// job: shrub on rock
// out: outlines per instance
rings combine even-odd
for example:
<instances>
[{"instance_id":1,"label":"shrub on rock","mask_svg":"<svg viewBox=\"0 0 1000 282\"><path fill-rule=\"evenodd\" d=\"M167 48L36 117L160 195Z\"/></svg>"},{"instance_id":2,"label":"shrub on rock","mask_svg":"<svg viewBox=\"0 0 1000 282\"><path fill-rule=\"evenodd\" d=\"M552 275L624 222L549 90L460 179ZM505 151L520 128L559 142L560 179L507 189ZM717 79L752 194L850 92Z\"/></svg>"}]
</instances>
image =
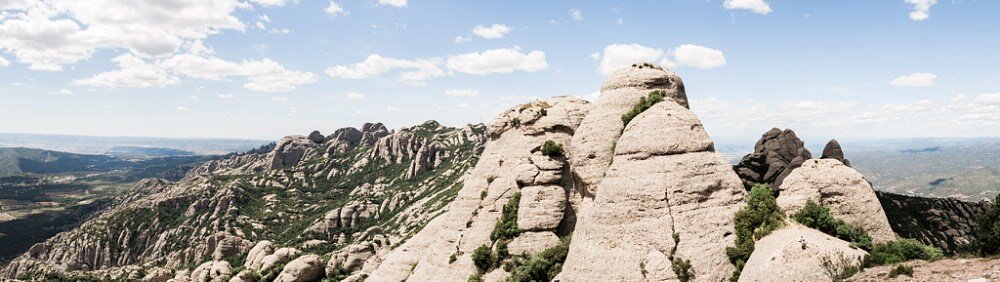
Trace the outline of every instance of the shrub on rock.
<instances>
[{"instance_id":1,"label":"shrub on rock","mask_svg":"<svg viewBox=\"0 0 1000 282\"><path fill-rule=\"evenodd\" d=\"M828 207L816 203L810 200L806 204L800 211L792 216L796 221L806 226L855 244L862 249L867 251L872 249L872 243L871 239L867 233L859 228L851 226L842 220L835 218L831 215Z\"/></svg>"},{"instance_id":2,"label":"shrub on rock","mask_svg":"<svg viewBox=\"0 0 1000 282\"><path fill-rule=\"evenodd\" d=\"M992 206L983 213L978 215L976 219L978 225L978 229L976 233L976 244L981 255L987 256L1000 254L1000 195L998 195L994 201Z\"/></svg>"},{"instance_id":3,"label":"shrub on rock","mask_svg":"<svg viewBox=\"0 0 1000 282\"><path fill-rule=\"evenodd\" d=\"M901 239L875 245L866 259L864 265L869 266L892 264L916 259L927 260L935 260L943 257L943 253L940 249L923 244L916 240L912 239Z\"/></svg>"},{"instance_id":4,"label":"shrub on rock","mask_svg":"<svg viewBox=\"0 0 1000 282\"><path fill-rule=\"evenodd\" d=\"M759 184L752 187L745 207L736 213L734 217L736 236L735 246L726 248L726 252L730 260L736 268L732 277L734 281L738 278L744 265L753 252L756 240L762 238L783 225L785 216L778 204L771 189L766 184Z\"/></svg>"}]
</instances>

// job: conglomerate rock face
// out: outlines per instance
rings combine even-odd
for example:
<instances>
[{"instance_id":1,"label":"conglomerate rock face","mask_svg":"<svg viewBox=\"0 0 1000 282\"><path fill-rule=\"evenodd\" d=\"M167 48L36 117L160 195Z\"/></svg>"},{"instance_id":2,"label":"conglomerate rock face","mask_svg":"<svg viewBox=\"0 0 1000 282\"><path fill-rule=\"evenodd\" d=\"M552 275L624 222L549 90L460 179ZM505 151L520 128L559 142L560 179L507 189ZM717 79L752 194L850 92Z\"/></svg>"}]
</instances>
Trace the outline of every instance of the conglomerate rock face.
<instances>
[{"instance_id":1,"label":"conglomerate rock face","mask_svg":"<svg viewBox=\"0 0 1000 282\"><path fill-rule=\"evenodd\" d=\"M867 253L860 249L852 247L850 243L813 229L793 223L775 231L756 242L754 251L745 265L738 281L831 281L823 262L831 263L834 269L851 266L844 264L858 265Z\"/></svg>"},{"instance_id":2,"label":"conglomerate rock face","mask_svg":"<svg viewBox=\"0 0 1000 282\"><path fill-rule=\"evenodd\" d=\"M886 192L876 191L877 196L893 230L901 237L917 239L923 243L940 248L947 253L954 253L962 246L973 241L978 225L975 219L975 215L983 213L992 205L988 201L968 202L951 198L930 198L897 194Z\"/></svg>"},{"instance_id":3,"label":"conglomerate rock face","mask_svg":"<svg viewBox=\"0 0 1000 282\"><path fill-rule=\"evenodd\" d=\"M861 174L835 159L812 159L805 162L788 176L782 186L782 191L777 199L778 205L789 214L793 214L799 211L810 201L829 207L831 215L866 231L874 243L880 243L892 240L896 238L884 211L874 190Z\"/></svg>"},{"instance_id":4,"label":"conglomerate rock face","mask_svg":"<svg viewBox=\"0 0 1000 282\"><path fill-rule=\"evenodd\" d=\"M570 248L568 258L559 277L564 281L625 281L677 279L670 257L690 260L692 272L699 280L718 281L727 279L733 270L724 249L734 241L732 215L743 206L745 193L740 182L724 158L714 151L714 146L701 124L692 112L679 104L668 100L654 105L631 121L626 127L615 148L613 161L597 187L593 203L582 210Z\"/></svg>"},{"instance_id":5,"label":"conglomerate rock face","mask_svg":"<svg viewBox=\"0 0 1000 282\"><path fill-rule=\"evenodd\" d=\"M733 167L743 182L744 187L748 190L755 184L767 184L773 189L779 190L784 179L796 168L800 166L807 160L812 158L811 153L805 148L803 143L791 129L782 130L773 128L767 132L757 141L753 152L745 156L738 164Z\"/></svg>"}]
</instances>

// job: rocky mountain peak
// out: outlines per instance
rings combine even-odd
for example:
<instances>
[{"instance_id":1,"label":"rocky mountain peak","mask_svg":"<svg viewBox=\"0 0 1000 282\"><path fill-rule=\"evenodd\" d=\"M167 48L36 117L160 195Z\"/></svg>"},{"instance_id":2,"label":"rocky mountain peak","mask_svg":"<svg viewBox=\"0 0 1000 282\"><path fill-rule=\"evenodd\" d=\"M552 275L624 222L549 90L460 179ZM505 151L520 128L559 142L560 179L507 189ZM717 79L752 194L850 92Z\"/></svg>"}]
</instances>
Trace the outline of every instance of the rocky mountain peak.
<instances>
[{"instance_id":1,"label":"rocky mountain peak","mask_svg":"<svg viewBox=\"0 0 1000 282\"><path fill-rule=\"evenodd\" d=\"M820 159L835 159L841 162L845 165L849 167L851 166L849 160L846 159L843 151L839 142L835 139L831 139L825 146Z\"/></svg>"},{"instance_id":2,"label":"rocky mountain peak","mask_svg":"<svg viewBox=\"0 0 1000 282\"><path fill-rule=\"evenodd\" d=\"M601 88L602 96L604 96L604 92L613 90L626 88L656 90L662 90L668 93L668 97L674 100L679 104L689 108L683 82L678 74L654 64L644 62L635 64L621 69L613 73L604 83Z\"/></svg>"},{"instance_id":3,"label":"rocky mountain peak","mask_svg":"<svg viewBox=\"0 0 1000 282\"><path fill-rule=\"evenodd\" d=\"M791 129L782 130L777 128L773 128L763 134L756 144L753 152L745 156L734 168L737 173L744 183L744 187L748 190L754 185L760 183L766 184L776 189L780 189L782 182L793 170L812 157L811 153L805 148L804 144Z\"/></svg>"}]
</instances>

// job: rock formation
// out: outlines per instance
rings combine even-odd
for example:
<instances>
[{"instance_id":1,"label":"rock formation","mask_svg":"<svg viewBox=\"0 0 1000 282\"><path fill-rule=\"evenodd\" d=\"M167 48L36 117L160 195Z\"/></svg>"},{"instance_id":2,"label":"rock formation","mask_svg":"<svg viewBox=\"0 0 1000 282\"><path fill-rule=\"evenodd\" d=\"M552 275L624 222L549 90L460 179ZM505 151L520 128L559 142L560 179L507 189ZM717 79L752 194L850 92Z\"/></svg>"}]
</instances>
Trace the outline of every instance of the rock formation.
<instances>
[{"instance_id":1,"label":"rock formation","mask_svg":"<svg viewBox=\"0 0 1000 282\"><path fill-rule=\"evenodd\" d=\"M744 187L748 190L755 184L768 184L772 189L779 190L783 181L793 170L812 157L809 151L804 147L804 143L795 135L794 131L787 129L783 131L777 128L773 128L762 136L757 142L754 148L754 152L747 155L733 168L743 182Z\"/></svg>"},{"instance_id":2,"label":"rock formation","mask_svg":"<svg viewBox=\"0 0 1000 282\"><path fill-rule=\"evenodd\" d=\"M987 202L968 202L950 198L929 198L896 194L886 192L876 191L877 196L893 230L901 237L917 239L923 243L940 248L947 253L954 253L959 247L972 241L978 224L975 220L975 215L985 212L991 205Z\"/></svg>"},{"instance_id":3,"label":"rock formation","mask_svg":"<svg viewBox=\"0 0 1000 282\"><path fill-rule=\"evenodd\" d=\"M866 231L874 243L880 243L892 240L896 238L874 190L861 174L834 159L812 159L805 162L787 177L782 185L782 191L777 200L778 205L790 215L800 211L809 200L830 208L831 215Z\"/></svg>"},{"instance_id":4,"label":"rock formation","mask_svg":"<svg viewBox=\"0 0 1000 282\"><path fill-rule=\"evenodd\" d=\"M733 269L724 249L734 241L732 215L743 206L745 193L740 182L724 158L714 151L714 146L701 124L692 112L677 102L668 100L656 104L640 114L626 126L614 149L614 155L606 174L596 188L594 202L581 211L567 260L559 277L565 281L625 281L678 279L671 266L674 258L690 260L695 278L705 281L727 280ZM601 93L603 99L628 99L629 96L615 96L615 92ZM623 72L645 71L626 68ZM615 76L608 84L616 84ZM620 75L616 77L634 77L630 75Z\"/></svg>"},{"instance_id":5,"label":"rock formation","mask_svg":"<svg viewBox=\"0 0 1000 282\"><path fill-rule=\"evenodd\" d=\"M845 159L844 153L839 143L836 139L831 139L825 146L820 159L835 159L840 161L844 164L849 167L851 166L849 160Z\"/></svg>"},{"instance_id":6,"label":"rock formation","mask_svg":"<svg viewBox=\"0 0 1000 282\"><path fill-rule=\"evenodd\" d=\"M855 266L860 265L862 260L867 253L862 250L851 247L850 243L831 236L816 230L793 223L775 231L757 242L755 250L746 263L738 281L832 281L823 265L825 259L835 268L840 268L850 264Z\"/></svg>"}]
</instances>

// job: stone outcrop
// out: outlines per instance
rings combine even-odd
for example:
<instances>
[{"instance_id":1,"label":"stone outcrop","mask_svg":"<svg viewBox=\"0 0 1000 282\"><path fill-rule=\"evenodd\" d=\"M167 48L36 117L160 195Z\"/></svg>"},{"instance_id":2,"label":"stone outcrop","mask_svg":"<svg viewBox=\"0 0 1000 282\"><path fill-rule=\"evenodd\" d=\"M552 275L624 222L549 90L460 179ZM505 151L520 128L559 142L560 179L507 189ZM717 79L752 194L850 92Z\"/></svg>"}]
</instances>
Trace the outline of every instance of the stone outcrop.
<instances>
[{"instance_id":1,"label":"stone outcrop","mask_svg":"<svg viewBox=\"0 0 1000 282\"><path fill-rule=\"evenodd\" d=\"M929 198L896 194L886 192L876 191L877 196L892 228L900 237L917 239L923 243L940 248L946 253L953 253L958 250L959 246L972 242L978 224L975 220L975 215L983 213L989 208L990 204L986 201L970 202L949 198Z\"/></svg>"},{"instance_id":2,"label":"stone outcrop","mask_svg":"<svg viewBox=\"0 0 1000 282\"><path fill-rule=\"evenodd\" d=\"M789 214L793 214L799 211L810 201L829 207L831 215L866 231L874 243L880 243L892 240L896 238L874 190L861 174L834 159L811 159L795 170L787 177L782 185L782 190L777 199L778 205Z\"/></svg>"},{"instance_id":3,"label":"stone outcrop","mask_svg":"<svg viewBox=\"0 0 1000 282\"><path fill-rule=\"evenodd\" d=\"M816 230L794 223L790 223L784 227L775 231L756 242L755 249L742 270L739 281L833 281L823 264L825 259L836 268L851 265L859 266L862 260L867 253L862 250L851 247L850 243L831 236Z\"/></svg>"},{"instance_id":4,"label":"stone outcrop","mask_svg":"<svg viewBox=\"0 0 1000 282\"><path fill-rule=\"evenodd\" d=\"M307 138L311 141L315 143L320 144L324 143L325 139L325 137L318 131L312 131L308 136Z\"/></svg>"},{"instance_id":5,"label":"stone outcrop","mask_svg":"<svg viewBox=\"0 0 1000 282\"><path fill-rule=\"evenodd\" d=\"M274 170L297 164L301 160L305 157L307 152L315 146L314 142L303 136L296 135L294 136L288 136L283 138L277 142L275 149L271 152L269 157L270 161L269 169Z\"/></svg>"},{"instance_id":6,"label":"stone outcrop","mask_svg":"<svg viewBox=\"0 0 1000 282\"><path fill-rule=\"evenodd\" d=\"M624 127L621 116L634 107L641 97L647 97L651 92L659 90L665 93L666 98L686 108L688 104L683 82L679 76L671 71L646 64L639 64L616 71L602 86L600 95L578 128L569 148L570 163L577 182L573 192L587 198L593 198L597 185L603 177L613 157L615 147Z\"/></svg>"},{"instance_id":7,"label":"stone outcrop","mask_svg":"<svg viewBox=\"0 0 1000 282\"><path fill-rule=\"evenodd\" d=\"M564 281L629 281L678 279L672 268L671 258L689 259L697 281L719 281L728 279L733 269L724 250L734 242L732 215L744 205L745 192L740 181L722 155L715 152L713 144L699 121L692 112L678 103L669 100L656 104L633 119L625 128L615 147L613 161L598 186L593 203L582 210L571 243L568 256L559 277ZM604 93L601 98L627 98Z\"/></svg>"},{"instance_id":8,"label":"stone outcrop","mask_svg":"<svg viewBox=\"0 0 1000 282\"><path fill-rule=\"evenodd\" d=\"M289 262L275 279L274 282L301 282L316 281L324 276L324 264L320 256L313 254L307 254L299 257Z\"/></svg>"},{"instance_id":9,"label":"stone outcrop","mask_svg":"<svg viewBox=\"0 0 1000 282\"><path fill-rule=\"evenodd\" d=\"M568 146L574 132L589 108L587 101L570 97L557 97L516 106L499 115L488 124L486 133L490 140L475 167L465 179L464 185L446 212L435 218L421 231L391 252L371 274L366 281L465 281L476 271L471 255L477 247L491 244L490 235L503 207L514 193L519 191L517 167L527 163L543 143L548 140ZM453 262L449 259L452 255L456 258Z\"/></svg>"},{"instance_id":10,"label":"stone outcrop","mask_svg":"<svg viewBox=\"0 0 1000 282\"><path fill-rule=\"evenodd\" d=\"M835 159L840 161L844 164L849 167L851 166L849 160L846 159L842 148L836 139L831 139L825 146L820 159Z\"/></svg>"},{"instance_id":11,"label":"stone outcrop","mask_svg":"<svg viewBox=\"0 0 1000 282\"><path fill-rule=\"evenodd\" d=\"M782 181L796 168L800 166L807 160L812 158L811 153L804 147L804 143L799 139L791 129L781 130L776 127L767 132L757 141L753 152L743 157L741 161L733 167L743 182L744 187L748 190L755 184L768 184L772 189L781 190Z\"/></svg>"}]
</instances>

